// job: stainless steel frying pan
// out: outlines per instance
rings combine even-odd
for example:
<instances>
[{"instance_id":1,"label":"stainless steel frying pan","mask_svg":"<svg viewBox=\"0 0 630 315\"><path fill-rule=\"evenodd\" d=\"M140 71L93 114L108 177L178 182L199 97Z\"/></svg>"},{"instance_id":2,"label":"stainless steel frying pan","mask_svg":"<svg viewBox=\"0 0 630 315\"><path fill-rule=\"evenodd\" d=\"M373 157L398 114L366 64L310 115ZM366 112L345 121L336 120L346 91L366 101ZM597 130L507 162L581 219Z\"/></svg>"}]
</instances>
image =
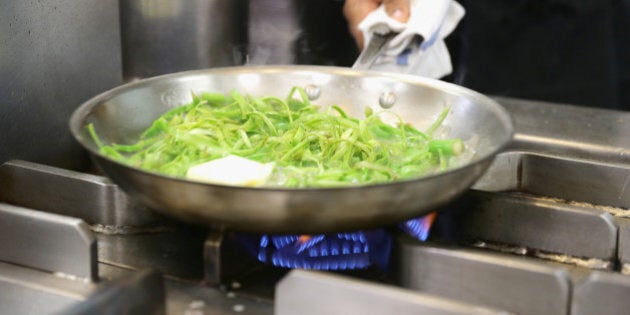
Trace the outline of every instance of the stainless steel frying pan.
<instances>
[{"instance_id":1,"label":"stainless steel frying pan","mask_svg":"<svg viewBox=\"0 0 630 315\"><path fill-rule=\"evenodd\" d=\"M162 213L191 223L251 232L286 233L319 233L380 227L426 214L463 193L483 174L496 154L513 138L513 128L509 115L499 104L484 95L456 85L415 76L354 70L346 68L310 66L262 66L258 67L234 67L177 73L143 80L127 84L98 95L81 105L73 114L70 120L71 132L79 143L89 151L95 162L111 179L136 200ZM343 107L350 114L361 118L367 106L376 110L387 107L421 130L427 128L447 104L451 106L451 111L444 123L448 135L473 142L476 153L472 159L446 172L421 178L382 184L355 187L298 189L258 188L234 187L200 183L148 172L125 165L99 154L97 146L87 132L85 126L91 122L105 143L133 143L142 131L168 109L191 102L191 93L205 91L228 92L233 90L254 95L267 95L286 96L292 86L304 86L316 103L324 107L335 104Z\"/></svg>"}]
</instances>

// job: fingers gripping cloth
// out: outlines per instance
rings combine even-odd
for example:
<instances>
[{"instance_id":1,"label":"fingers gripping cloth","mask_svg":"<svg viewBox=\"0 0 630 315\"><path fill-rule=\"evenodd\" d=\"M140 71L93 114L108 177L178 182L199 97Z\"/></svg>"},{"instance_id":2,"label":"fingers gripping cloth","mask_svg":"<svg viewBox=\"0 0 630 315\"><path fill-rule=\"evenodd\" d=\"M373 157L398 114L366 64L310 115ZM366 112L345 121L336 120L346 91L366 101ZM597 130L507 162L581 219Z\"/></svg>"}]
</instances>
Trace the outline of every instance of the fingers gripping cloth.
<instances>
[{"instance_id":1,"label":"fingers gripping cloth","mask_svg":"<svg viewBox=\"0 0 630 315\"><path fill-rule=\"evenodd\" d=\"M407 23L402 23L388 16L383 5L366 17L359 25L365 39L365 48L369 46L374 34L386 34L392 32L397 33L384 48L381 54L372 65L370 69L374 70L413 74L438 79L453 72L449 52L444 40L456 27L465 14L464 8L454 0L410 0L410 16Z\"/></svg>"}]
</instances>

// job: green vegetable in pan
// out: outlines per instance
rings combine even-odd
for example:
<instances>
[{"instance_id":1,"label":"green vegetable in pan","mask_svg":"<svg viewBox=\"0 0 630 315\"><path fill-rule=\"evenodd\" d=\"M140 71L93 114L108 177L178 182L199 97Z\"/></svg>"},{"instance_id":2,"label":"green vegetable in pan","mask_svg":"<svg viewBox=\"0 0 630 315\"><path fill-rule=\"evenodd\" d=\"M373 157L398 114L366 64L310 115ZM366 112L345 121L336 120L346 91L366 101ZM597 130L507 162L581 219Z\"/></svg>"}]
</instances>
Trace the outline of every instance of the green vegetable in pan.
<instances>
[{"instance_id":1,"label":"green vegetable in pan","mask_svg":"<svg viewBox=\"0 0 630 315\"><path fill-rule=\"evenodd\" d=\"M255 97L234 92L228 94L208 93L195 94L191 103L173 109L158 118L141 136L139 141L129 145L101 143L92 125L87 125L102 154L137 168L172 176L230 185L285 187L331 187L380 183L417 177L448 168L450 159L465 150L461 139L433 139L433 132L441 125L450 110L446 108L428 130L422 132L406 123L399 117L397 126L383 122L380 117L394 114L388 111L374 112L368 107L363 119L351 117L339 106L331 106L326 111L311 103L303 89L295 86L285 99L272 96Z\"/></svg>"}]
</instances>

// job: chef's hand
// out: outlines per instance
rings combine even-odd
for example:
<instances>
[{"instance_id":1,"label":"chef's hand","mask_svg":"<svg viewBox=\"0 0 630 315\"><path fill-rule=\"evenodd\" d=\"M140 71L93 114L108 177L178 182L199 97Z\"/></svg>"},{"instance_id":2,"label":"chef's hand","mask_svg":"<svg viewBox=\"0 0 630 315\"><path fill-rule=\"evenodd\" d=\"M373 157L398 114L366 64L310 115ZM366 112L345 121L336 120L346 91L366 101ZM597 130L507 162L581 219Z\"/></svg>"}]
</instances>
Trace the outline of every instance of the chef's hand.
<instances>
[{"instance_id":1,"label":"chef's hand","mask_svg":"<svg viewBox=\"0 0 630 315\"><path fill-rule=\"evenodd\" d=\"M407 22L410 13L410 5L409 0L346 0L343 7L343 13L348 23L349 29L357 44L359 49L363 49L364 41L362 33L358 28L359 23L381 4L385 4L385 9L389 16L403 23Z\"/></svg>"}]
</instances>

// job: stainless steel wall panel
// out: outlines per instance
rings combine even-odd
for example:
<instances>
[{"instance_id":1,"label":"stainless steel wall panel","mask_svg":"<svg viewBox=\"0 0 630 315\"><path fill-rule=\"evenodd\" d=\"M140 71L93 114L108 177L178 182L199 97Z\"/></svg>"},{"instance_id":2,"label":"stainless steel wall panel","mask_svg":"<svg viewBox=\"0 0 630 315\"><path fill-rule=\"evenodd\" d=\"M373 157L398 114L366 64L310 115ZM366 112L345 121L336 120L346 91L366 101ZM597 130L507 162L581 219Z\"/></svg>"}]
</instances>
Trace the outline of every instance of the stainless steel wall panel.
<instances>
[{"instance_id":1,"label":"stainless steel wall panel","mask_svg":"<svg viewBox=\"0 0 630 315\"><path fill-rule=\"evenodd\" d=\"M67 168L81 169L88 165L86 155L70 136L68 122L71 112L85 100L122 82L118 0L94 0L76 1L66 0L34 1L7 0L0 3L0 163L13 159L20 159Z\"/></svg>"}]
</instances>

